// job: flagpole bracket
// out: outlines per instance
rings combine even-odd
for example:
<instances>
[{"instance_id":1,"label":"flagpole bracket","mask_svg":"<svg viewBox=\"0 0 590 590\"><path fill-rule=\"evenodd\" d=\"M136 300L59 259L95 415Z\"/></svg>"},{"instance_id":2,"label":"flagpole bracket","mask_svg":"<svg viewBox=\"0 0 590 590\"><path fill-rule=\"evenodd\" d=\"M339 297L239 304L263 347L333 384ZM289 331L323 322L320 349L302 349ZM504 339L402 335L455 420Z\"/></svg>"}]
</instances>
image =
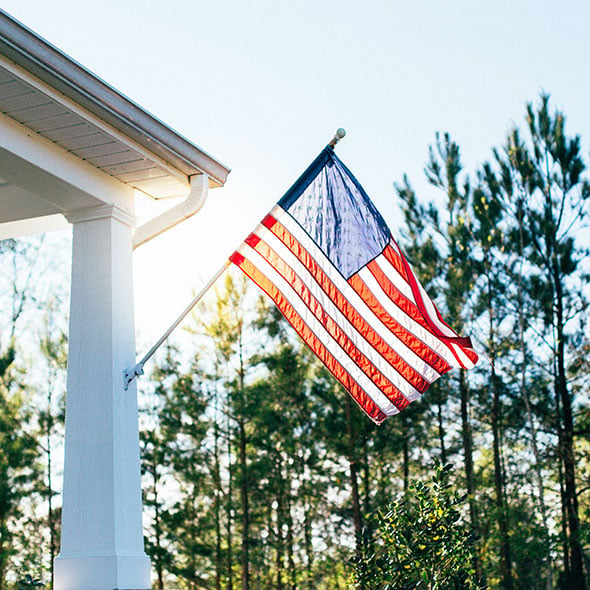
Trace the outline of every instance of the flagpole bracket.
<instances>
[{"instance_id":1,"label":"flagpole bracket","mask_svg":"<svg viewBox=\"0 0 590 590\"><path fill-rule=\"evenodd\" d=\"M143 363L139 362L141 363L136 364L132 369L124 369L124 390L128 392L129 386L134 379L144 374Z\"/></svg>"}]
</instances>

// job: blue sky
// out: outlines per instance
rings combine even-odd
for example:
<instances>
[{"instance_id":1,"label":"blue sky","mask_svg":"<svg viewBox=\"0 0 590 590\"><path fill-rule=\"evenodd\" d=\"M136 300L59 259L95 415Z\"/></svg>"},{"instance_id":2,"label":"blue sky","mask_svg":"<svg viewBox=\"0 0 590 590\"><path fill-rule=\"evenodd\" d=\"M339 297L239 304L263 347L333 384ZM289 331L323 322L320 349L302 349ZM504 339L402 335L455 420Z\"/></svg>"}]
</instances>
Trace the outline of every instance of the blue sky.
<instances>
[{"instance_id":1,"label":"blue sky","mask_svg":"<svg viewBox=\"0 0 590 590\"><path fill-rule=\"evenodd\" d=\"M525 103L535 99L542 89L552 94L555 104L567 113L569 132L581 133L586 155L590 141L589 1L408 1L387 0L263 1L105 0L99 3L82 0L3 0L2 8L182 134L232 168L226 187L211 192L207 205L196 218L142 248L137 254L136 281L139 334L156 333L181 309L201 280L206 280L290 185L341 125L349 133L337 149L341 158L359 179L395 233L398 223L393 185L406 171L422 196L434 196L423 181L422 168L435 131L448 131L459 142L468 170L489 157L491 147L500 144L513 122L521 124ZM163 318L147 320L166 301Z\"/></svg>"}]
</instances>

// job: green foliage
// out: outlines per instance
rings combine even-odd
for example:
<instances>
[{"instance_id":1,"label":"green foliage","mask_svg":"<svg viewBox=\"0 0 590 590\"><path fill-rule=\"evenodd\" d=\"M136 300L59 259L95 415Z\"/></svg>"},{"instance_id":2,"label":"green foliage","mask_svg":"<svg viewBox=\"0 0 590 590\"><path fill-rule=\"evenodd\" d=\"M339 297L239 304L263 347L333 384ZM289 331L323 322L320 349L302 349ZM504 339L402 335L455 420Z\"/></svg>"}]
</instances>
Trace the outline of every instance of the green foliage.
<instances>
[{"instance_id":1,"label":"green foliage","mask_svg":"<svg viewBox=\"0 0 590 590\"><path fill-rule=\"evenodd\" d=\"M459 508L464 499L455 494L449 481L451 466L436 462L431 480L427 482L412 478L408 491L391 504L387 513L379 515L377 537L369 546L361 563L356 566L355 587L365 590L411 590L415 589L444 590L475 589L479 588L473 567L475 537L464 523Z\"/></svg>"},{"instance_id":2,"label":"green foliage","mask_svg":"<svg viewBox=\"0 0 590 590\"><path fill-rule=\"evenodd\" d=\"M37 440L27 429L30 419L20 391L13 392L13 375L9 368L0 377L0 539L0 577L5 576L9 567L9 563L15 552L15 534L14 525L18 518L22 516L22 505L24 498L32 493L36 473L35 462L38 456Z\"/></svg>"},{"instance_id":3,"label":"green foliage","mask_svg":"<svg viewBox=\"0 0 590 590\"><path fill-rule=\"evenodd\" d=\"M301 344L281 315L236 273L230 273L207 308L199 307L188 347L170 349L152 375L152 388L140 398L146 546L153 562L155 588L343 590L352 573L351 558L360 553L355 582L358 588L477 588L475 568L485 587L518 590L573 589L571 557L590 548L589 341L587 314L588 260L585 235L590 191L580 138L566 135L564 117L545 95L527 108L524 126L511 130L504 145L476 170L465 171L459 146L448 133L436 134L425 168L428 184L424 195L414 192L407 177L396 187L403 215L402 247L445 320L462 334L471 336L482 359L474 371L447 374L429 388L424 397L377 429L359 410L331 376ZM0 590L12 590L48 576L47 516L55 493L46 476L61 430L65 338L57 323L40 335L29 329L34 315L49 311L35 280L43 274L28 264L40 250L19 242L0 242L3 270L19 272L14 282L0 287L4 312L0 327ZM436 457L456 464L456 470L438 468L433 479L424 480L427 465ZM398 498L379 519L374 515L392 498ZM464 507L453 490L469 493ZM49 380L37 369L42 358ZM59 530L51 537L56 548ZM63 319L59 303L54 312Z\"/></svg>"},{"instance_id":4,"label":"green foliage","mask_svg":"<svg viewBox=\"0 0 590 590\"><path fill-rule=\"evenodd\" d=\"M559 437L563 405L554 395L556 349L562 346L564 374L575 400L575 453L579 466L580 540L588 548L589 524L587 419L589 339L585 314L583 259L578 232L588 194L579 153L580 143L565 137L563 122L543 97L538 108L528 110L533 125L527 137L514 129L504 150L493 150L493 158L470 175L463 167L459 146L446 134L437 134L424 171L437 196L431 201L419 199L406 176L396 188L404 218L402 247L445 320L462 335L471 335L482 360L474 371L448 374L432 385L422 398L378 428L365 418L333 378L301 344L277 311L230 273L212 305L199 311L202 322L192 331L200 347L191 371L199 375L180 396L200 403L176 404L178 434L190 441L195 451L166 465L179 487L179 498L161 509L164 538L161 559L155 561L179 587L299 589L344 588L352 558L357 559L356 587L365 590L392 588L500 588L504 590L553 590L568 564L562 553L568 524L561 511L564 474ZM563 297L563 336L555 341L556 289L560 283ZM434 477L424 484L425 466L438 457L457 466L456 470L438 467ZM393 497L399 498L379 520L374 515ZM160 415L161 425L170 420L171 405ZM464 507L453 490L466 491ZM171 388L176 368L166 378ZM563 216L554 216L557 200ZM176 379L191 380L183 370Z\"/></svg>"}]
</instances>

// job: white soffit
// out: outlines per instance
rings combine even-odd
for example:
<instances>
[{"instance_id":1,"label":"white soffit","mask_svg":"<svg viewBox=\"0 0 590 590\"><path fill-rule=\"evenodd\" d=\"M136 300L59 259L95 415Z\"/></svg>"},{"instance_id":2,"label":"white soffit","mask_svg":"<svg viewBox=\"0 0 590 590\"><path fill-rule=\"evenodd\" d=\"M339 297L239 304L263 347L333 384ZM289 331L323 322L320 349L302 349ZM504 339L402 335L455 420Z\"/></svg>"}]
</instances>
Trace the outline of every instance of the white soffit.
<instances>
[{"instance_id":1,"label":"white soffit","mask_svg":"<svg viewBox=\"0 0 590 590\"><path fill-rule=\"evenodd\" d=\"M155 199L172 197L186 194L190 176L204 173L208 174L211 187L223 186L229 169L145 111L47 42L0 10L0 112L96 168Z\"/></svg>"}]
</instances>

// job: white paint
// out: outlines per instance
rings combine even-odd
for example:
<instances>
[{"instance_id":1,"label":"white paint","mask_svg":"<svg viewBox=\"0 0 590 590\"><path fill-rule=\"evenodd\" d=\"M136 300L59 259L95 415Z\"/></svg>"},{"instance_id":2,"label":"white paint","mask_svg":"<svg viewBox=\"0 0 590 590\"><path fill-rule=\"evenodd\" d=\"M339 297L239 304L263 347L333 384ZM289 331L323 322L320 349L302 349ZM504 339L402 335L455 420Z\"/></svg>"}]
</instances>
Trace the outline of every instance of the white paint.
<instances>
[{"instance_id":1,"label":"white paint","mask_svg":"<svg viewBox=\"0 0 590 590\"><path fill-rule=\"evenodd\" d=\"M190 190L185 200L138 227L135 231L133 239L133 247L136 248L157 236L161 234L196 214L203 206L208 196L209 182L208 174L203 174L196 176L192 176L190 180Z\"/></svg>"},{"instance_id":2,"label":"white paint","mask_svg":"<svg viewBox=\"0 0 590 590\"><path fill-rule=\"evenodd\" d=\"M101 171L33 131L0 113L0 167L2 178L53 205L58 213L110 203L131 211L128 206L133 206L133 189ZM34 212L28 210L23 213L22 219L34 216ZM12 216L8 221L16 220L13 211ZM4 220L0 210L0 222ZM42 210L41 215L48 213Z\"/></svg>"},{"instance_id":3,"label":"white paint","mask_svg":"<svg viewBox=\"0 0 590 590\"><path fill-rule=\"evenodd\" d=\"M0 54L0 67L14 74L16 78L23 81L31 87L67 109L67 111L75 114L82 121L92 125L116 142L125 146L145 158L151 161L168 175L177 179L182 182L186 182L186 175L164 159L142 146L127 135L106 122L60 92L19 66Z\"/></svg>"},{"instance_id":4,"label":"white paint","mask_svg":"<svg viewBox=\"0 0 590 590\"><path fill-rule=\"evenodd\" d=\"M189 176L203 174L187 202L148 227L151 237L195 213L202 205L207 193L207 173L214 185L224 184L228 169L51 46L1 13L3 44L17 49L10 59L0 55L0 77L24 93L17 104L7 93L4 109L0 109L0 233L7 238L63 224L64 216L73 226L73 241L61 550L55 562L55 590L147 590L150 586L150 561L144 551L143 540L137 397L135 383L125 392L123 370L134 366L136 358L133 299L132 234L136 221L134 215L134 180L140 189L157 188L157 196L170 197L187 188ZM28 110L28 126L3 113L23 116L22 109ZM36 74L27 71L32 62Z\"/></svg>"},{"instance_id":5,"label":"white paint","mask_svg":"<svg viewBox=\"0 0 590 590\"><path fill-rule=\"evenodd\" d=\"M0 229L3 239L65 223L64 215L73 226L72 281L70 319L61 551L55 563L55 590L83 590L146 589L150 587L150 561L143 549L142 511L137 403L135 385L123 392L123 370L135 364L135 334L133 299L132 232L134 222L134 190L9 118L0 114L0 176L19 190L9 199L10 185L3 183L9 206L0 210Z\"/></svg>"},{"instance_id":6,"label":"white paint","mask_svg":"<svg viewBox=\"0 0 590 590\"><path fill-rule=\"evenodd\" d=\"M68 217L73 223L73 253L69 345L61 551L55 562L55 590L89 590L146 589L150 587L150 562L143 548L138 422L136 389L133 383L127 392L123 390L123 370L135 364L132 259L132 226L128 212L112 206L102 206Z\"/></svg>"}]
</instances>

